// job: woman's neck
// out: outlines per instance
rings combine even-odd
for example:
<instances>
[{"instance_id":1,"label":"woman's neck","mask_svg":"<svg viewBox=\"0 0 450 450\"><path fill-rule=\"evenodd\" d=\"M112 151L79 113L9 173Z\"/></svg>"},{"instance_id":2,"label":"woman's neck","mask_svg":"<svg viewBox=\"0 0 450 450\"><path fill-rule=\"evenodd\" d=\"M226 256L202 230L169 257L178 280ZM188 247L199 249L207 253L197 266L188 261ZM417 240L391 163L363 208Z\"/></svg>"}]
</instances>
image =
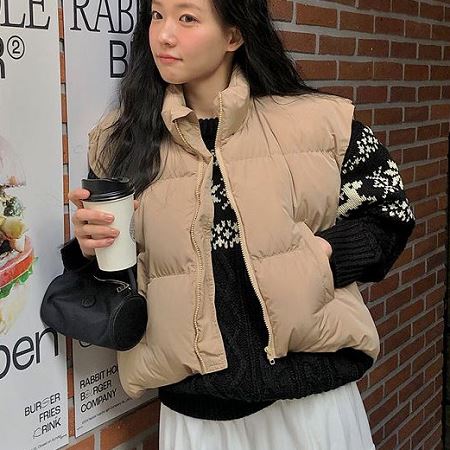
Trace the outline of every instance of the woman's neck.
<instances>
[{"instance_id":1,"label":"woman's neck","mask_svg":"<svg viewBox=\"0 0 450 450\"><path fill-rule=\"evenodd\" d=\"M219 114L214 105L214 101L219 93L228 87L230 80L232 69L231 65L222 64L217 70L206 79L197 79L183 85L183 92L185 97L186 105L196 113L197 118L205 118L214 117Z\"/></svg>"}]
</instances>

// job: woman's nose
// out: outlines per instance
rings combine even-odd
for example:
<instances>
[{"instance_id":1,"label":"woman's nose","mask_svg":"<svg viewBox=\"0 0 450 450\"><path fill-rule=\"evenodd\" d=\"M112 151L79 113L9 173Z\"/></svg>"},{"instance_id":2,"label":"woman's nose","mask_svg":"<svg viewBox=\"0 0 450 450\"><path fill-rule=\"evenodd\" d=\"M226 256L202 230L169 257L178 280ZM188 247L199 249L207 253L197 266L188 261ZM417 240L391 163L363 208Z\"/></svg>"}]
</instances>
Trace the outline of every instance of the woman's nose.
<instances>
[{"instance_id":1,"label":"woman's nose","mask_svg":"<svg viewBox=\"0 0 450 450\"><path fill-rule=\"evenodd\" d=\"M159 37L160 44L163 45L173 46L176 42L176 38L175 33L173 27L170 23L171 22L165 22L162 26L160 30Z\"/></svg>"}]
</instances>

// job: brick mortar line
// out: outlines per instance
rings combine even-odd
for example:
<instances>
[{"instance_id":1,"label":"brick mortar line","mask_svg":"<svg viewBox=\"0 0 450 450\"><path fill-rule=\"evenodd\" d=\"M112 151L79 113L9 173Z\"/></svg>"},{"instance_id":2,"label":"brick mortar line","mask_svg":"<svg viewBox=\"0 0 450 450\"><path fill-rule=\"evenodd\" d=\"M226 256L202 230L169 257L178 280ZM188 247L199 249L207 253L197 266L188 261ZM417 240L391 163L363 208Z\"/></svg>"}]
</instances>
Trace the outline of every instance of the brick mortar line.
<instances>
[{"instance_id":1,"label":"brick mortar line","mask_svg":"<svg viewBox=\"0 0 450 450\"><path fill-rule=\"evenodd\" d=\"M331 37L351 38L357 41L361 39L366 39L378 41L386 41L400 43L413 43L427 45L443 46L445 47L450 45L450 41L439 39L433 39L432 34L428 37L413 37L405 34L389 33L382 33L374 31L340 29L336 27L331 27L319 25L307 24L298 24L295 22L274 22L274 26L277 31L281 31L296 32L302 34L313 34L319 37L324 35L323 31L327 31L326 36ZM446 26L450 26L450 22L444 22L440 25ZM425 25L431 25L424 21Z\"/></svg>"},{"instance_id":2,"label":"brick mortar line","mask_svg":"<svg viewBox=\"0 0 450 450\"><path fill-rule=\"evenodd\" d=\"M436 249L431 252L424 255L416 259L412 262L413 266L411 267L400 267L393 270L389 272L389 276L394 275L401 275L401 273L423 262L426 264L428 259L440 253L445 248L445 244ZM409 282L405 284L401 284L399 279L399 287L395 290L390 292L395 294L400 292L405 289L400 289L403 288L412 287L412 283L410 286ZM433 268L433 272L438 272L437 268L445 267L445 263L443 263ZM415 281L413 282L422 280L424 278L418 278L413 280ZM422 275L422 277L426 277L429 273ZM432 234L438 234L439 232L436 232ZM437 288L437 285L433 286ZM446 230L441 230L441 232L444 231ZM400 309L396 311L400 311Z\"/></svg>"},{"instance_id":3,"label":"brick mortar line","mask_svg":"<svg viewBox=\"0 0 450 450\"><path fill-rule=\"evenodd\" d=\"M425 0L420 0L420 3L423 3L428 5L437 6L445 6L450 7L448 1L442 0L431 0L423 1ZM331 3L327 0L315 0L316 2L328 5ZM307 2L308 0L289 0L287 1L298 3L303 3ZM356 5L352 7L359 9L357 10L360 10L358 5L358 8ZM339 3L339 6L347 6L345 5L340 5ZM309 1L313 1L314 0L310 0ZM419 1L416 2L419 3ZM358 4L359 6L359 1Z\"/></svg>"},{"instance_id":4,"label":"brick mortar line","mask_svg":"<svg viewBox=\"0 0 450 450\"><path fill-rule=\"evenodd\" d=\"M393 16L393 18L414 21L417 19L422 19L421 24L423 20L426 24L448 24L445 18L445 8L449 4L445 2L436 5L424 2L420 2L432 6L443 6L444 13L443 20L439 20L421 16L420 13L420 6L418 1L419 13L418 15L408 15L408 14L391 11L387 11L372 9L360 8L356 6L339 4L334 7L330 7L330 2L325 0L309 0L297 1L293 0L293 4L297 5L298 4L308 6L314 6L339 12L343 11L346 12L352 12L356 14L371 15L375 17L385 17L389 18Z\"/></svg>"},{"instance_id":5,"label":"brick mortar line","mask_svg":"<svg viewBox=\"0 0 450 450\"><path fill-rule=\"evenodd\" d=\"M403 312L414 300L418 300L422 298L424 301L424 309L423 313L431 311L437 304L432 307L427 309L425 296L439 290L440 286L445 285L445 281L440 283L435 285L424 293L417 297L412 297L410 301L390 313L386 313L382 316L383 322L391 317L397 313ZM404 288L413 287L414 282L410 285L408 285L409 282L400 286ZM415 281L419 281L425 278L429 274L425 274L420 277ZM401 292L405 289L401 289L397 291L391 291L394 295ZM396 332L394 330L386 335L385 334L382 338L390 337L391 333ZM436 267L441 269L445 267L445 262ZM408 320L412 320L416 318L420 318L420 316L414 316ZM445 295L443 292L441 302L445 299ZM395 272L395 273L400 275L400 272ZM406 322L401 325L408 324ZM419 262L426 262L426 260ZM398 331L398 326L396 330ZM376 304L379 305L379 303ZM400 322L400 316L399 319Z\"/></svg>"},{"instance_id":6,"label":"brick mortar line","mask_svg":"<svg viewBox=\"0 0 450 450\"><path fill-rule=\"evenodd\" d=\"M367 83L372 83L367 87L386 87L390 88L395 87L416 88L425 87L433 87L444 88L450 85L450 80L448 80L448 85L427 84L423 84L424 82L447 81L445 80L403 80L381 79L369 79L353 80L343 79L339 80L335 79L326 80L322 79L312 80L315 84L321 84L325 86L329 83L332 86L342 86L346 87L350 86L355 88L362 87L361 85L355 86L356 81L360 82L360 84ZM422 101L412 100L406 103L412 104L415 103L419 103ZM450 98L444 98L441 100L446 100L450 102ZM425 100L426 101L436 101L435 99Z\"/></svg>"},{"instance_id":7,"label":"brick mortar line","mask_svg":"<svg viewBox=\"0 0 450 450\"><path fill-rule=\"evenodd\" d=\"M441 119L427 119L424 121L414 121L406 122L402 120L402 122L390 125L391 124L384 124L374 125L374 127L382 127L382 130L391 131L395 131L400 129L404 129L413 128L417 129L421 126L427 125L434 125L444 123ZM382 110L383 109L387 110L399 108L407 108L409 107L402 104L371 103L358 104L357 102L356 107L360 106L364 108L364 110L369 109L376 111ZM445 139L445 137L436 138L428 139L429 143L439 143L438 139ZM420 105L418 106L438 106L442 104L434 104L432 105ZM401 124L407 125L404 128L400 128L397 126ZM375 105L382 105L382 108L376 108ZM395 146L397 147L399 145L408 145L406 144L399 144ZM394 105L392 106L385 106L387 105ZM442 105L446 105L443 102ZM417 142L423 142L422 140Z\"/></svg>"},{"instance_id":8,"label":"brick mortar line","mask_svg":"<svg viewBox=\"0 0 450 450\"><path fill-rule=\"evenodd\" d=\"M74 436L70 436L69 442L67 445L67 447L63 447L63 449L67 449L66 448L70 450L71 446L75 445L88 438L91 436L94 436L94 441L95 439L95 432L96 431L92 430L91 431L81 435L77 438Z\"/></svg>"},{"instance_id":9,"label":"brick mortar line","mask_svg":"<svg viewBox=\"0 0 450 450\"><path fill-rule=\"evenodd\" d=\"M381 337L381 341L385 341L391 337L396 333L408 327L412 328L410 329L411 333L413 333L413 328L412 326L415 321L422 318L431 311L437 307L437 305L433 305L433 308L427 309L426 308L420 313L418 315L411 318L406 322L398 325L391 331ZM389 352L382 356L387 359L397 353L399 355L400 351L408 346L411 342L413 340L417 339L423 335L425 338L425 334L428 329L428 327L418 334L412 336L393 351ZM383 323L389 320L396 315L398 315L398 322L400 319L400 312L406 309L409 305L403 305L403 307L385 316L385 320ZM434 340L433 342L428 345L429 347L435 344ZM413 356L412 359L406 360L412 362ZM437 322L433 322L434 325Z\"/></svg>"},{"instance_id":10,"label":"brick mortar line","mask_svg":"<svg viewBox=\"0 0 450 450\"><path fill-rule=\"evenodd\" d=\"M128 450L143 443L143 441L151 436L159 430L159 425L157 422L156 424L147 429L141 433L111 449L112 450Z\"/></svg>"},{"instance_id":11,"label":"brick mortar line","mask_svg":"<svg viewBox=\"0 0 450 450\"><path fill-rule=\"evenodd\" d=\"M441 211L437 211L419 219L417 219L417 224L419 224L425 221L427 221L436 217L438 217L444 213L445 213L445 210L439 210ZM420 182L416 181L415 183L419 183L420 184L408 185L407 188L413 188L421 185ZM416 202L420 202L422 200L418 200L413 202L415 206ZM443 195L447 195L447 192L442 194ZM425 180L420 180L423 181L427 181ZM443 174L442 177L444 176Z\"/></svg>"},{"instance_id":12,"label":"brick mortar line","mask_svg":"<svg viewBox=\"0 0 450 450\"><path fill-rule=\"evenodd\" d=\"M421 180L415 180L410 183L405 183L405 188L413 188L429 182L430 181L435 181L446 176L448 177L448 174L444 173L442 174L434 175L433 177L425 178ZM415 165L414 162L410 162L399 165L401 169L409 169L418 167L422 167L436 162L446 161L446 157L441 159L434 159L423 164L419 166L416 161ZM414 200L415 205L423 200ZM441 192L440 195L447 194L447 192ZM430 216L425 217L433 217L432 213ZM430 200L428 198L424 200ZM433 214L437 215L437 212Z\"/></svg>"},{"instance_id":13,"label":"brick mortar line","mask_svg":"<svg viewBox=\"0 0 450 450\"><path fill-rule=\"evenodd\" d=\"M394 275L401 275L402 272L411 268L415 265L421 262L427 262L427 259L433 256L443 249L445 249L445 245L441 245L432 251L402 266L388 272L388 277ZM394 295L409 287L413 287L414 280L401 284L399 278L399 286L376 300L372 300L365 302L368 308L374 307L386 301L386 297ZM445 211L439 211L416 221L420 224L432 218L437 217L440 215L445 214ZM362 291L378 283L375 282L359 283L359 290ZM445 231L446 228L444 228L418 239L429 237L435 234L439 235L440 232ZM433 269L434 272L438 272L439 268L445 267L445 263L443 263ZM445 285L445 281L436 284L432 287L438 289L441 285ZM406 249L412 248L413 246L411 241L407 246ZM422 295L429 291L425 291ZM401 309L396 310L400 311Z\"/></svg>"},{"instance_id":14,"label":"brick mortar line","mask_svg":"<svg viewBox=\"0 0 450 450\"><path fill-rule=\"evenodd\" d=\"M391 56L358 55L329 54L307 53L296 51L288 51L288 54L296 61L302 60L305 61L330 61L328 60L339 62L374 63L372 62L393 63L407 65L423 66L446 67L450 66L450 60L440 59L442 60L429 60L406 58L402 58ZM404 80L407 81L415 81L419 82L426 81L450 81L450 79L446 80ZM429 61L422 64L418 64L419 61ZM378 59L375 62L374 59ZM443 63L441 64L435 64L437 63Z\"/></svg>"},{"instance_id":15,"label":"brick mortar line","mask_svg":"<svg viewBox=\"0 0 450 450\"><path fill-rule=\"evenodd\" d=\"M412 375L397 387L391 394L396 394L399 396L401 389L407 386L408 383L411 382L415 375L422 373L424 374L426 370L431 366L442 353L442 351L436 355L427 363L423 366L414 374L412 366L413 360L409 359L406 361L392 372L390 372L391 377L389 379L396 377L400 372L410 364L411 366L411 371ZM369 388L372 392L380 387L383 387L383 399L389 398L389 396L385 396L384 393L386 378L384 378ZM407 398L407 399L400 403L400 398L398 398L399 402L397 409L410 403L410 411L412 407L412 401L417 391L416 391ZM394 410L394 411L386 416L386 420L383 424L395 415L398 411ZM435 379L433 379L423 386L419 392L422 392L427 384L434 383ZM369 412L373 412L381 404L376 404ZM390 356L385 359L389 359L392 355L388 355ZM427 350L430 350L431 346L429 346ZM397 427L397 431L401 427ZM436 344L432 344L433 347ZM368 391L369 389L365 390Z\"/></svg>"},{"instance_id":16,"label":"brick mortar line","mask_svg":"<svg viewBox=\"0 0 450 450\"><path fill-rule=\"evenodd\" d=\"M420 205L424 203L429 200L431 199L429 198L425 198L427 199L423 199L415 201L414 200L414 205ZM429 216L425 216L427 219L431 218L432 214L434 214L434 216L432 217L438 216L437 212L431 214ZM431 180L430 178L430 181L434 181L440 178L442 178L446 175L442 175L438 178L434 178ZM426 237L430 237L432 234L429 236L423 236ZM442 195L445 194L447 193L442 193ZM418 239L420 239L419 237Z\"/></svg>"},{"instance_id":17,"label":"brick mortar line","mask_svg":"<svg viewBox=\"0 0 450 450\"><path fill-rule=\"evenodd\" d=\"M450 84L445 86L437 83L438 81L443 82L450 82L450 80L411 80L375 79L342 79L334 78L332 79L305 79L309 84L335 87L351 87L356 88L361 87L365 83L372 83L367 87L408 87L412 88L429 87L443 87L450 86ZM410 105L430 101L445 101L448 103L450 99L445 97L438 100L433 99L420 101L418 100L412 100L408 102L403 101ZM379 103L380 104L390 104L389 99L388 101ZM393 102L395 106L398 102ZM354 86L357 81L358 85Z\"/></svg>"},{"instance_id":18,"label":"brick mortar line","mask_svg":"<svg viewBox=\"0 0 450 450\"><path fill-rule=\"evenodd\" d=\"M441 210L433 213L428 216L426 216L422 218L416 220L417 224L422 224L420 223L426 222L432 219L439 217L444 214L445 214L445 210ZM443 231L447 228L446 227L441 230L442 231ZM414 204L416 203L414 202L413 202ZM419 237L418 239L420 239Z\"/></svg>"},{"instance_id":19,"label":"brick mortar line","mask_svg":"<svg viewBox=\"0 0 450 450\"><path fill-rule=\"evenodd\" d=\"M414 145L413 149L419 146L428 145L438 144L443 142L447 142L445 137L441 137L432 139L424 140L417 140L417 136L414 142L404 144L392 145L389 146L391 149L396 150L403 148L407 146ZM412 163L410 162L406 162L402 164L402 167L409 168ZM435 160L442 161L448 159L447 157L439 157ZM395 129L393 130L389 129L388 131L395 131ZM416 160L416 166L419 164ZM424 160L427 161L429 160Z\"/></svg>"},{"instance_id":20,"label":"brick mortar line","mask_svg":"<svg viewBox=\"0 0 450 450\"><path fill-rule=\"evenodd\" d=\"M416 144L412 149L425 145L437 144L442 142L446 142L444 138L436 138L433 140L416 140L411 143L392 145L388 145L382 144L387 147L389 151L394 151L404 149L407 151L409 146ZM424 160L417 161L407 162L400 164L401 168L407 169L409 168L418 166L420 164L419 161L424 161ZM379 131L395 131L395 129L390 129L382 128L378 129L379 125L371 127L374 132ZM443 161L447 159L447 157L439 157L432 160L433 162L438 161ZM429 162L427 158L425 161ZM409 129L407 127L403 129ZM444 139L444 141L441 140ZM432 178L429 179L432 180Z\"/></svg>"},{"instance_id":21,"label":"brick mortar line","mask_svg":"<svg viewBox=\"0 0 450 450\"><path fill-rule=\"evenodd\" d=\"M405 424L410 417L410 415L408 415L403 422L401 422L399 426L394 429L390 434L386 435L382 442L383 442L387 441L390 437L398 433L401 426ZM389 417L388 421L396 415L392 413L390 413L385 417ZM380 426L380 428L385 426L387 422L383 422ZM409 414L411 414L412 404L410 404L410 408ZM408 402L411 403L410 399L408 399ZM402 404L401 407L405 406L405 404ZM400 408L396 413L400 412ZM412 439L412 436L409 438L407 439ZM440 422L436 425L439 426ZM423 425L423 423L420 424ZM428 434L427 437L429 436Z\"/></svg>"},{"instance_id":22,"label":"brick mortar line","mask_svg":"<svg viewBox=\"0 0 450 450\"><path fill-rule=\"evenodd\" d=\"M428 259L438 254L441 250L446 248L444 244L431 252L424 255L414 260L411 267L401 267L389 272L389 275L400 275L405 269L407 270L423 262L426 264ZM431 273L426 273L417 278L415 278L405 284L401 284L399 278L399 287L395 290L391 291L390 294L395 294L399 293L403 290L405 290L401 288L413 287L413 284L426 278ZM444 282L434 285L433 287L422 293L417 297L412 297L411 301L415 299L423 298L432 292L434 288L438 288L442 284L446 284ZM432 272L437 272L445 266L445 262L435 267ZM400 311L409 305L405 305L395 311ZM438 234L438 232L432 234Z\"/></svg>"},{"instance_id":23,"label":"brick mortar line","mask_svg":"<svg viewBox=\"0 0 450 450\"><path fill-rule=\"evenodd\" d=\"M387 294L384 295L375 300L371 300L367 302L365 302L369 308L373 307L378 306L386 301L387 296L391 297L391 296L399 293L406 288L413 287L414 281L410 281L404 284L400 284L400 281L398 287L392 290ZM436 290L443 285L445 285L445 281L442 281L435 285L431 288ZM418 261L412 261L403 267L406 269L412 268L412 265ZM392 272L392 274L399 274L400 268ZM422 259L426 258L426 255L420 257L418 262L422 262ZM442 246L438 248L446 248ZM422 293L421 296L422 296L426 293ZM382 316L386 318L386 315ZM388 273L391 275L391 272Z\"/></svg>"},{"instance_id":24,"label":"brick mortar line","mask_svg":"<svg viewBox=\"0 0 450 450\"><path fill-rule=\"evenodd\" d=\"M326 36L333 37L352 38L356 40L363 39L369 39L377 41L384 41L404 43L411 43L440 46L450 46L450 41L442 39L434 39L431 34L427 37L414 37L404 34L392 33L392 34L373 31L356 30L340 29L336 27L329 27L320 25L302 24L298 24L295 22L274 22L275 29L281 31L287 31L296 32L304 34L314 34L320 37L327 30ZM427 22L414 22L423 25L437 25L450 27L449 22L445 22L438 24L430 24ZM389 14L386 18L390 18ZM429 31L432 32L432 27Z\"/></svg>"},{"instance_id":25,"label":"brick mortar line","mask_svg":"<svg viewBox=\"0 0 450 450\"><path fill-rule=\"evenodd\" d=\"M437 85L433 80L425 80L428 83L435 83L433 84L424 84L424 80L416 80L414 82L402 80L376 80L372 79L358 80L345 80L331 79L329 80L305 80L308 82L313 83L318 87L328 86L335 87L351 87L355 89L365 87L386 87L391 89L395 87L408 88L414 88L418 89L421 88L434 87L441 88L441 85ZM441 101L448 103L450 102L450 98L444 98L436 100L434 99L424 100L418 100L404 101L406 100L392 101L388 100L379 104L396 105L400 103L410 106L415 104L419 104L427 102L437 102ZM355 86L355 82L359 82L359 84ZM450 87L450 79L448 85ZM443 88L447 86L442 86Z\"/></svg>"},{"instance_id":26,"label":"brick mortar line","mask_svg":"<svg viewBox=\"0 0 450 450\"><path fill-rule=\"evenodd\" d=\"M426 263L428 258L435 256L444 248L445 250L445 243L430 252L426 254L414 259L414 261L411 261L412 267L399 267L389 272L389 275L400 275L405 269L408 270L417 265L423 262ZM429 235L426 235L422 238L417 238L414 242L420 243L431 236L440 234L437 231ZM416 281L420 281L422 278L418 278L413 281L409 281L409 282L400 286L404 288L411 287ZM443 263L433 269L433 272L438 272L438 267L444 266L445 268L445 263ZM402 290L397 291L397 287L392 293L396 294ZM445 281L434 286L436 289L441 283L445 284ZM422 277L425 277L429 275L429 273L422 275ZM424 295L429 291L427 291L419 295L422 296ZM446 231L444 229L439 232ZM417 222L420 224L421 222Z\"/></svg>"},{"instance_id":27,"label":"brick mortar line","mask_svg":"<svg viewBox=\"0 0 450 450\"><path fill-rule=\"evenodd\" d=\"M401 284L399 278L399 286L395 289L390 291L389 293L382 296L379 299L366 302L367 307L369 308L377 306L386 301L386 297L389 296L390 297L401 292L408 287L412 288L415 281L419 281L423 278L412 280L406 283ZM405 266L400 267L393 270L389 272L389 276L396 275L398 274L400 276L403 271L411 268L421 262L427 262L426 260L430 257L436 254L446 246L442 245L436 249L432 252L420 257L416 260L410 262L411 267ZM412 297L411 302L413 299L417 299L421 296L433 292L432 289L436 288L436 289L446 282L440 282L428 290L423 293L418 297ZM389 317L396 312L398 312L408 305L405 305L389 314L384 314L382 318L386 319L385 318ZM437 268L445 267L445 263L443 263L433 269L433 272L438 272ZM430 274L426 274L422 276L424 277Z\"/></svg>"},{"instance_id":28,"label":"brick mortar line","mask_svg":"<svg viewBox=\"0 0 450 450\"><path fill-rule=\"evenodd\" d=\"M424 442L427 438L431 436L432 432L431 432L424 437L418 442L417 446L420 447L420 444ZM428 402L424 403L424 406L428 405L433 399L437 396L438 392L433 394L433 396ZM424 417L424 420L421 424L422 427L427 421L427 420L432 418L432 415L431 415L427 417ZM438 411L439 407L442 407L442 402L441 402L438 407L433 413L433 414ZM443 390L441 387L441 395L443 395ZM440 424L440 422L438 422L438 427Z\"/></svg>"},{"instance_id":29,"label":"brick mortar line","mask_svg":"<svg viewBox=\"0 0 450 450\"><path fill-rule=\"evenodd\" d=\"M424 311L415 315L406 322L398 325L391 331L379 338L383 341L391 337L396 333L410 325L412 334L413 331L412 326L414 322L424 317L431 311L436 310L439 304L435 304L430 308L427 309L424 302ZM423 330L418 334L411 336L408 341L403 342L395 351L384 355L388 357L391 356L411 343L412 340L422 336L422 335L426 338L425 334L434 325L439 322L435 320L431 325ZM385 320L384 322L388 320L392 317L397 314L399 315L402 310L404 310L411 305L407 304L396 310L391 313L384 316ZM436 343L437 340L433 340L431 344L429 342L429 346ZM397 319L400 320L400 315Z\"/></svg>"},{"instance_id":30,"label":"brick mortar line","mask_svg":"<svg viewBox=\"0 0 450 450\"><path fill-rule=\"evenodd\" d=\"M417 180L413 182L409 183L405 183L404 187L407 189L418 187L431 181L436 181L447 176L448 178L448 174L441 174L429 179ZM424 219L427 220L436 217L442 213L442 211L435 211L435 212L421 218L417 218L417 223L421 223ZM430 199L428 198L425 199L420 199L411 201L414 205L418 205L425 202L425 201ZM409 170L407 169L418 166L406 167L400 164L400 169L404 169ZM436 196L439 197L444 195L448 195L448 192L443 192ZM433 162L437 162L444 161L443 159L439 160L433 160ZM413 163L407 163L409 165Z\"/></svg>"},{"instance_id":31,"label":"brick mortar line","mask_svg":"<svg viewBox=\"0 0 450 450\"><path fill-rule=\"evenodd\" d=\"M401 403L392 411L387 414L382 421L371 428L374 435L390 421L394 416L400 412L401 408L407 405L406 401L405 403ZM399 425L394 431L394 432L385 437L380 443L380 446L384 442L394 433L398 433L400 428L406 423L411 416L409 414ZM409 413L411 413L411 406L409 409ZM375 406L371 411L375 411Z\"/></svg>"},{"instance_id":32,"label":"brick mortar line","mask_svg":"<svg viewBox=\"0 0 450 450\"><path fill-rule=\"evenodd\" d=\"M420 333L410 337L408 340L400 344L395 350L385 354L382 357L379 361L382 363L389 359L396 354L400 359L400 352L410 344L414 340L415 340L423 335L425 338L425 334L429 327L420 332ZM434 305L433 308L426 309L421 313L417 316L412 317L408 322L401 325L397 325L395 329L379 338L383 341L394 335L394 334L407 326L411 326L411 332L413 332L412 325L415 320L413 319L420 319L430 312L437 308L438 305ZM424 347L422 353L417 353L410 358L406 360L403 364L398 367L399 371L405 368L408 363L412 363L416 356L419 354L425 353L425 350L428 350L437 343L433 341L427 345L429 346ZM396 310L386 316L384 322L388 320L395 315L398 314L400 310ZM383 379L378 382L378 384L386 381L384 377ZM402 309L406 309L409 305L404 305ZM438 322L433 322L434 324Z\"/></svg>"},{"instance_id":33,"label":"brick mortar line","mask_svg":"<svg viewBox=\"0 0 450 450\"><path fill-rule=\"evenodd\" d=\"M94 432L94 450L101 450L101 427L97 427L93 430Z\"/></svg>"},{"instance_id":34,"label":"brick mortar line","mask_svg":"<svg viewBox=\"0 0 450 450\"><path fill-rule=\"evenodd\" d=\"M450 102L450 98L441 97L441 99L417 100L418 92L415 92L416 99L408 101L404 100L391 100L392 88L400 87L420 89L422 87L442 87L435 84L422 85L424 84L416 82L412 85L409 83L404 85L398 84L386 84L387 81L391 82L395 82L395 80L338 80L334 79L332 80L316 80L306 81L315 85L316 88L331 87L351 87L353 91L355 89L383 87L389 88L388 89L389 98L385 101L377 103L375 104L396 107L409 107L420 106L425 103L424 107L431 103L430 106L439 105L442 103L436 103L442 101L444 105ZM355 106L363 107L367 104L354 100ZM356 87L354 81L361 81ZM353 92L353 96L358 95ZM446 121L439 123L448 123ZM443 95L441 91L440 95Z\"/></svg>"},{"instance_id":35,"label":"brick mortar line","mask_svg":"<svg viewBox=\"0 0 450 450\"><path fill-rule=\"evenodd\" d=\"M398 399L399 403L395 409L387 414L380 422L376 427L373 427L373 434L386 425L393 417L397 415L404 406L409 405L409 415L395 428L394 433L398 433L401 428L408 420L411 416L412 406L412 395L402 402L400 402L399 396L400 386L405 386L412 379L410 378L405 381L405 382L398 386L398 389L391 393L391 396L384 397L384 385L383 388L383 398L381 403L396 394ZM370 411L373 412L380 406L380 403L373 407ZM423 413L421 417L424 417L424 409L417 410L417 414ZM388 439L393 433L391 433L382 440L380 444ZM398 374L401 370L396 370L394 376ZM377 389L381 386L377 385Z\"/></svg>"},{"instance_id":36,"label":"brick mortar line","mask_svg":"<svg viewBox=\"0 0 450 450\"><path fill-rule=\"evenodd\" d=\"M430 433L426 435L426 437L421 441L418 443L420 444L427 439L430 438L433 433L436 432L440 425L442 425L441 421L440 423L439 421L434 427ZM441 445L441 441L439 441L437 445L439 446ZM433 447L433 449L437 448L438 447ZM442 406L442 403L441 404Z\"/></svg>"},{"instance_id":37,"label":"brick mortar line","mask_svg":"<svg viewBox=\"0 0 450 450\"><path fill-rule=\"evenodd\" d=\"M434 5L441 6L441 5L445 6L450 7L448 1L442 0L430 0L426 1L420 0L420 2L429 5Z\"/></svg>"},{"instance_id":38,"label":"brick mortar line","mask_svg":"<svg viewBox=\"0 0 450 450\"><path fill-rule=\"evenodd\" d=\"M289 25L290 24L286 24L282 27L276 29L280 31L303 34L312 34L318 37L316 44L320 41L320 36L323 36L324 29L326 30L335 31L326 34L325 37L346 38L356 39L357 42L361 40L388 41L389 43L412 44L418 44L417 47L418 51L421 45L441 47L441 51L446 47L450 46L450 41L433 39L432 37L426 38L417 38L395 34L390 35L386 34L378 33L344 30L340 30L333 28L314 26L310 26L306 29L303 28L299 30L298 26L294 28L285 25ZM448 61L448 59L445 59L443 55L441 60ZM388 56L392 58L398 58L395 56ZM304 52L309 54L311 52Z\"/></svg>"},{"instance_id":39,"label":"brick mortar line","mask_svg":"<svg viewBox=\"0 0 450 450\"><path fill-rule=\"evenodd\" d=\"M399 403L395 409L391 411L380 421L378 429L385 426L388 421L393 417L400 412L401 408L405 406L405 404L403 404ZM384 393L384 388L383 390L383 396L381 402L373 407L370 411L372 413L383 404L386 400L391 399L395 394L397 397L398 402L399 400L399 392L397 391L392 392L389 396L385 396ZM401 425L405 422L404 421L399 424ZM385 438L382 442L387 438L385 436ZM370 415L369 411L368 415Z\"/></svg>"},{"instance_id":40,"label":"brick mortar line","mask_svg":"<svg viewBox=\"0 0 450 450\"><path fill-rule=\"evenodd\" d=\"M407 169L419 167L435 162L440 162L448 160L448 157L440 157L430 160L429 155L426 160L413 161L400 164L399 169ZM437 180L441 177L448 176L447 172L442 174L439 174L432 177L428 177L424 179L420 180L415 180L409 183L405 183L406 186L411 187L415 187L419 185L424 182L433 181ZM426 141L417 141L423 143L425 143L421 145L429 145L430 143ZM431 142L431 144L442 142L440 140L436 142ZM393 146L389 148L395 148ZM443 142L446 142L445 139Z\"/></svg>"}]
</instances>

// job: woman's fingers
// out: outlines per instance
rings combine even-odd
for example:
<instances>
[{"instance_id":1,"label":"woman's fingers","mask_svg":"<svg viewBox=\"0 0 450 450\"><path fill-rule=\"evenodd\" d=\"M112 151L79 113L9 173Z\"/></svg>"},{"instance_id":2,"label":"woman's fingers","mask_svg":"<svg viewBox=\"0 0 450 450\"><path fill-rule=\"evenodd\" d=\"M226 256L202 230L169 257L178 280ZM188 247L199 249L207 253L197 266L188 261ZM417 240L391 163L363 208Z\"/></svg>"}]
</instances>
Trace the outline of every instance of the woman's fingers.
<instances>
[{"instance_id":1,"label":"woman's fingers","mask_svg":"<svg viewBox=\"0 0 450 450\"><path fill-rule=\"evenodd\" d=\"M75 225L87 222L91 224L98 225L103 225L112 223L114 220L114 216L111 214L97 210L91 210L83 208L79 208L72 216L72 221Z\"/></svg>"},{"instance_id":2,"label":"woman's fingers","mask_svg":"<svg viewBox=\"0 0 450 450\"><path fill-rule=\"evenodd\" d=\"M95 256L95 249L102 248L110 246L114 242L118 235L119 231L108 226L114 221L114 216L106 212L84 208L83 201L89 198L90 194L88 190L82 188L78 188L68 193L68 199L75 205L77 209L73 215L71 220L74 225L74 233L80 245L83 255L88 256Z\"/></svg>"},{"instance_id":3,"label":"woman's fingers","mask_svg":"<svg viewBox=\"0 0 450 450\"><path fill-rule=\"evenodd\" d=\"M83 208L82 200L86 200L90 195L90 193L87 189L78 188L71 191L68 194L68 199L78 208Z\"/></svg>"},{"instance_id":4,"label":"woman's fingers","mask_svg":"<svg viewBox=\"0 0 450 450\"><path fill-rule=\"evenodd\" d=\"M319 240L319 242L323 249L326 254L327 254L328 258L330 258L332 254L332 247L330 243L326 240L323 238L319 236L314 236L314 238Z\"/></svg>"},{"instance_id":5,"label":"woman's fingers","mask_svg":"<svg viewBox=\"0 0 450 450\"><path fill-rule=\"evenodd\" d=\"M112 245L115 239L111 238L106 238L108 239L84 239L82 240L84 249L87 249L92 250L98 248L103 248ZM93 253L88 253L91 254Z\"/></svg>"},{"instance_id":6,"label":"woman's fingers","mask_svg":"<svg viewBox=\"0 0 450 450\"><path fill-rule=\"evenodd\" d=\"M119 231L113 228L98 225L86 224L79 227L76 231L77 237L81 238L86 237L90 237L93 239L100 239L111 238L115 239L119 235Z\"/></svg>"}]
</instances>

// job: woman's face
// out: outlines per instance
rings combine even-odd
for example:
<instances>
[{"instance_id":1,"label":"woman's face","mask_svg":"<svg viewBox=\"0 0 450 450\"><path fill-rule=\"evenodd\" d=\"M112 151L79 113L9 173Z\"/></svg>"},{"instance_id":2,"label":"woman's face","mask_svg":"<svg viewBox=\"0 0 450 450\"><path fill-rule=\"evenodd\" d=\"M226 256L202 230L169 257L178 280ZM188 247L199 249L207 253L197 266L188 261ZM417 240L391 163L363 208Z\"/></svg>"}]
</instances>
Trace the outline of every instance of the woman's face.
<instances>
[{"instance_id":1,"label":"woman's face","mask_svg":"<svg viewBox=\"0 0 450 450\"><path fill-rule=\"evenodd\" d=\"M224 63L227 53L236 49L233 45L233 32L231 28L224 27L219 20L210 0L152 0L152 19L149 30L149 38L151 50L155 61L162 78L168 83L177 84L189 83L208 79Z\"/></svg>"}]
</instances>

